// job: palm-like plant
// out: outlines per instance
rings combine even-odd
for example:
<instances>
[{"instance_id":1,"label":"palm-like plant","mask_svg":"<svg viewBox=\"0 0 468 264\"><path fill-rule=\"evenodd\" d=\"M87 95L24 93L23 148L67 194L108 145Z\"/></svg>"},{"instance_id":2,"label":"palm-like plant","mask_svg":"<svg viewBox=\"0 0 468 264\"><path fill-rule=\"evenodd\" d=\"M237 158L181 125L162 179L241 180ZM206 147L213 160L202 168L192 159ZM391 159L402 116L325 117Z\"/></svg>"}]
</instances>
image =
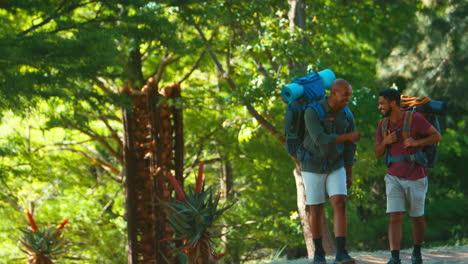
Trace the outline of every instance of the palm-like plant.
<instances>
[{"instance_id":1,"label":"palm-like plant","mask_svg":"<svg viewBox=\"0 0 468 264\"><path fill-rule=\"evenodd\" d=\"M29 264L53 264L53 259L55 259L64 252L65 244L61 235L65 226L68 222L68 219L65 219L58 228L50 227L38 229L33 217L29 211L27 211L28 220L30 225L29 228L21 228L20 230L22 234L20 238L21 250L28 255L27 260Z\"/></svg>"},{"instance_id":2,"label":"palm-like plant","mask_svg":"<svg viewBox=\"0 0 468 264\"><path fill-rule=\"evenodd\" d=\"M216 236L216 232L212 230L213 224L232 204L218 210L220 194L213 195L213 189L210 187L205 190L203 182L203 164L201 162L194 192L190 190L186 194L182 189L174 176L170 173L169 178L175 190L177 199L171 202L164 203L165 210L168 215L170 225L176 235L175 239L183 241L183 247L178 249L187 255L188 264L208 264L215 263L217 259L221 258L224 254L215 255L212 246L212 239Z\"/></svg>"}]
</instances>

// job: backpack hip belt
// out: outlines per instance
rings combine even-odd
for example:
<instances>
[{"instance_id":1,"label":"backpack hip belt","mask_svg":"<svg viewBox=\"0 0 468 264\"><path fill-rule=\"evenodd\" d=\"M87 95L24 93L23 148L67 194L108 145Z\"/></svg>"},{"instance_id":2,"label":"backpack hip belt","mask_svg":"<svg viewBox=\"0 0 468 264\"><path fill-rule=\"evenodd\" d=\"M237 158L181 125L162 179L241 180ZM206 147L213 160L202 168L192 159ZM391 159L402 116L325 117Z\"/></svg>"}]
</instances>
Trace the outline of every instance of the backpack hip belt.
<instances>
[{"instance_id":1,"label":"backpack hip belt","mask_svg":"<svg viewBox=\"0 0 468 264\"><path fill-rule=\"evenodd\" d=\"M388 153L385 158L385 162L388 167L391 163L396 162L410 162L412 163L410 167L412 169L414 165L414 163L417 163L423 166L427 167L428 161L428 160L425 153L421 151L419 151L414 154L399 156L392 156Z\"/></svg>"}]
</instances>

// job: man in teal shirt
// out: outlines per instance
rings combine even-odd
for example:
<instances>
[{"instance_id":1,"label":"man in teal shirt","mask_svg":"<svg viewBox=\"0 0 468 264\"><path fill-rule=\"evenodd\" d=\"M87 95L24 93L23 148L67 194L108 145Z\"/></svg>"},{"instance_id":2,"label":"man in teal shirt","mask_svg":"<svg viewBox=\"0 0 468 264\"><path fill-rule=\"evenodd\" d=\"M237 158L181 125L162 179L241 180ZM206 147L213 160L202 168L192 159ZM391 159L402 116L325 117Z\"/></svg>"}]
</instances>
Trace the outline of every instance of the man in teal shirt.
<instances>
[{"instance_id":1,"label":"man in teal shirt","mask_svg":"<svg viewBox=\"0 0 468 264\"><path fill-rule=\"evenodd\" d=\"M325 190L328 194L334 210L334 230L337 246L335 264L352 264L356 262L349 256L346 250L346 242L347 224L345 206L347 191L352 183L352 166L354 162L356 143L360 138L360 134L355 131L354 118L351 112L346 107L352 95L352 87L348 82L342 79L336 79L332 85L330 97L325 98L319 102L325 113L325 119L321 118L314 108L308 107L305 112L305 120L304 151L308 154L306 159L301 161L301 169L306 191L306 202L309 213L309 219L315 247L314 264L326 264L325 255L322 244L322 221L324 212Z\"/></svg>"}]
</instances>

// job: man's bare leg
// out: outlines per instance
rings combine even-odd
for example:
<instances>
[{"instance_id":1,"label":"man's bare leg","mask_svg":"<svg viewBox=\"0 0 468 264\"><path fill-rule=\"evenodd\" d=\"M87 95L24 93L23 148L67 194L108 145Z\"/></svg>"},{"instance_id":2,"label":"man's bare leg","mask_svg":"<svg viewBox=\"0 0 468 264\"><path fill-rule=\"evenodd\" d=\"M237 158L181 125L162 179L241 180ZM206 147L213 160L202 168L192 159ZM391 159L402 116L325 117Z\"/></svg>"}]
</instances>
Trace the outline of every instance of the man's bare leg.
<instances>
[{"instance_id":1,"label":"man's bare leg","mask_svg":"<svg viewBox=\"0 0 468 264\"><path fill-rule=\"evenodd\" d=\"M402 226L404 214L404 212L395 212L389 214L389 224L388 229L389 243L392 256L392 259L397 260L401 259L400 258L399 253L400 253L400 249L402 234Z\"/></svg>"},{"instance_id":2,"label":"man's bare leg","mask_svg":"<svg viewBox=\"0 0 468 264\"><path fill-rule=\"evenodd\" d=\"M354 264L355 260L348 255L346 248L347 223L346 210L346 195L335 195L330 197L330 198L334 213L334 231L336 239L337 247L337 252L335 260L335 263L348 264Z\"/></svg>"},{"instance_id":3,"label":"man's bare leg","mask_svg":"<svg viewBox=\"0 0 468 264\"><path fill-rule=\"evenodd\" d=\"M326 263L325 258L325 252L323 248L322 240L323 232L322 227L323 225L322 221L324 213L324 204L319 204L317 205L308 205L309 215L309 221L311 229L314 244L315 248L314 257L314 264L319 264Z\"/></svg>"},{"instance_id":4,"label":"man's bare leg","mask_svg":"<svg viewBox=\"0 0 468 264\"><path fill-rule=\"evenodd\" d=\"M394 213L390 213L389 226L388 230L389 240L390 249L393 250L400 250L400 247L402 235L402 221L403 223L404 212L396 212Z\"/></svg>"},{"instance_id":5,"label":"man's bare leg","mask_svg":"<svg viewBox=\"0 0 468 264\"><path fill-rule=\"evenodd\" d=\"M307 206L309 210L309 222L311 229L312 235L314 239L323 237L322 236L322 221L323 217L322 216L324 213L324 204L320 204L316 205L307 205Z\"/></svg>"},{"instance_id":6,"label":"man's bare leg","mask_svg":"<svg viewBox=\"0 0 468 264\"><path fill-rule=\"evenodd\" d=\"M335 237L346 237L347 231L347 227L346 206L346 196L344 195L335 195L330 198L334 213L334 229Z\"/></svg>"},{"instance_id":7,"label":"man's bare leg","mask_svg":"<svg viewBox=\"0 0 468 264\"><path fill-rule=\"evenodd\" d=\"M421 217L411 217L413 226L413 234L414 244L417 245L422 245L423 241L424 241L425 225L425 221L424 216L419 216Z\"/></svg>"},{"instance_id":8,"label":"man's bare leg","mask_svg":"<svg viewBox=\"0 0 468 264\"><path fill-rule=\"evenodd\" d=\"M413 231L414 246L412 254L412 262L415 263L422 263L421 248L422 244L424 240L425 226L425 221L424 216L419 216L421 217L412 217Z\"/></svg>"}]
</instances>

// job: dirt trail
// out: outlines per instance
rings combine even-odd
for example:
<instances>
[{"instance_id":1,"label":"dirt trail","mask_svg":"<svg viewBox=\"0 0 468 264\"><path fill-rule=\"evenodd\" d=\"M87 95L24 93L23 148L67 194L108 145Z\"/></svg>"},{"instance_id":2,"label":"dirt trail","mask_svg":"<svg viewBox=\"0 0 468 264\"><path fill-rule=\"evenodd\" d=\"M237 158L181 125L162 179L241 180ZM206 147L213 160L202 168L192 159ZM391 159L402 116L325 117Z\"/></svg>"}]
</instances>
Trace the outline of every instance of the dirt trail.
<instances>
[{"instance_id":1,"label":"dirt trail","mask_svg":"<svg viewBox=\"0 0 468 264\"><path fill-rule=\"evenodd\" d=\"M463 246L452 246L432 248L427 249L423 248L422 252L424 264L468 264L468 244ZM349 254L356 259L356 264L385 264L388 262L390 254L388 251L377 251L375 252L352 252ZM307 264L311 263L308 259L299 259L297 260L270 262L267 264ZM401 251L402 264L411 264L411 249ZM333 264L334 257L327 257L327 264Z\"/></svg>"},{"instance_id":2,"label":"dirt trail","mask_svg":"<svg viewBox=\"0 0 468 264\"><path fill-rule=\"evenodd\" d=\"M442 247L426 249L423 249L422 253L423 257L424 264L468 264L468 246L457 246L455 247ZM386 264L388 261L390 255L388 251L383 251L381 252L372 252L374 253L359 252L353 255L356 259L358 264ZM401 253L402 264L411 263L411 250L403 250ZM331 258L329 263L333 263Z\"/></svg>"}]
</instances>

